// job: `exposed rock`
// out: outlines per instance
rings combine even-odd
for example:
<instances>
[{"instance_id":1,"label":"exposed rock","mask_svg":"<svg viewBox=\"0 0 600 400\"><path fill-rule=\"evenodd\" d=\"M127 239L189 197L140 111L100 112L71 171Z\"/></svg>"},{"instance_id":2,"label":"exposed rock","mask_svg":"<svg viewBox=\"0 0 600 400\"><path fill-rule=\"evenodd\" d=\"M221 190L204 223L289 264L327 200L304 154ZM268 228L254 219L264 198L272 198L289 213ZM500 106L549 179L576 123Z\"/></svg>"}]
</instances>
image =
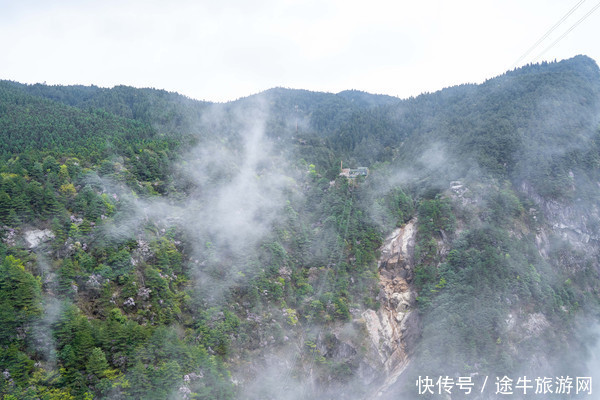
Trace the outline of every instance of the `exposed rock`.
<instances>
[{"instance_id":1,"label":"exposed rock","mask_svg":"<svg viewBox=\"0 0 600 400\"><path fill-rule=\"evenodd\" d=\"M541 229L536 238L536 243L541 254L544 258L548 258L547 248L548 242L547 237L550 233L554 233L569 243L575 248L584 251L588 251L588 244L592 241L600 242L600 236L594 227L600 219L600 211L595 204L591 204L584 208L576 206L576 203L562 203L555 200L549 200L542 197L536 193L532 186L525 182L523 182L520 189L537 204L548 223L548 227L549 233L544 233Z\"/></svg>"},{"instance_id":2,"label":"exposed rock","mask_svg":"<svg viewBox=\"0 0 600 400\"><path fill-rule=\"evenodd\" d=\"M505 321L507 326L507 330L509 330L509 331L515 328L516 320L513 314L511 313L509 313Z\"/></svg>"},{"instance_id":3,"label":"exposed rock","mask_svg":"<svg viewBox=\"0 0 600 400\"><path fill-rule=\"evenodd\" d=\"M331 360L337 362L343 362L355 356L358 352L354 342L345 336L343 332L337 329L332 332L330 332L326 335L321 335L317 343L317 347L322 356L326 357Z\"/></svg>"},{"instance_id":4,"label":"exposed rock","mask_svg":"<svg viewBox=\"0 0 600 400\"><path fill-rule=\"evenodd\" d=\"M413 312L415 304L416 294L411 285L413 278L413 255L415 243L416 227L416 219L413 219L402 228L396 229L386 240L381 249L381 256L379 261L380 289L378 297L381 306L378 311L370 310L365 311L362 315L371 345L369 352L365 358L366 365L359 367L362 380L375 379L369 371L376 370L384 370L386 374L385 378L376 393L380 392L395 382L405 369L408 364L411 351L418 335L419 327L418 314Z\"/></svg>"},{"instance_id":5,"label":"exposed rock","mask_svg":"<svg viewBox=\"0 0 600 400\"><path fill-rule=\"evenodd\" d=\"M141 287L138 291L137 296L141 298L143 300L148 300L152 291L151 289L145 287Z\"/></svg>"},{"instance_id":6,"label":"exposed rock","mask_svg":"<svg viewBox=\"0 0 600 400\"><path fill-rule=\"evenodd\" d=\"M525 332L525 337L537 337L541 335L544 331L544 330L550 326L550 324L546 318L543 313L534 313L529 315L528 320L524 323L523 328Z\"/></svg>"},{"instance_id":7,"label":"exposed rock","mask_svg":"<svg viewBox=\"0 0 600 400\"><path fill-rule=\"evenodd\" d=\"M450 189L449 193L451 197L458 201L464 206L475 203L476 199L472 198L473 194L461 181L450 181Z\"/></svg>"},{"instance_id":8,"label":"exposed rock","mask_svg":"<svg viewBox=\"0 0 600 400\"><path fill-rule=\"evenodd\" d=\"M103 283L103 279L101 275L97 274L91 274L87 282L86 281L86 285L88 288L92 288L96 289L99 288L102 284Z\"/></svg>"},{"instance_id":9,"label":"exposed rock","mask_svg":"<svg viewBox=\"0 0 600 400\"><path fill-rule=\"evenodd\" d=\"M289 268L290 267L284 266L280 268L279 271L280 276L284 277L284 278L288 279L291 277L292 273L291 269Z\"/></svg>"},{"instance_id":10,"label":"exposed rock","mask_svg":"<svg viewBox=\"0 0 600 400\"><path fill-rule=\"evenodd\" d=\"M7 226L2 226L0 229L0 235L2 238L2 242L8 246L12 247L16 245L16 232L14 228L11 228Z\"/></svg>"},{"instance_id":11,"label":"exposed rock","mask_svg":"<svg viewBox=\"0 0 600 400\"><path fill-rule=\"evenodd\" d=\"M308 282L312 284L318 281L319 275L320 277L320 272L317 268L313 267L311 267L308 272Z\"/></svg>"},{"instance_id":12,"label":"exposed rock","mask_svg":"<svg viewBox=\"0 0 600 400\"><path fill-rule=\"evenodd\" d=\"M34 229L23 232L23 236L29 249L32 249L37 247L42 243L49 241L55 237L54 233L48 229L42 230Z\"/></svg>"}]
</instances>

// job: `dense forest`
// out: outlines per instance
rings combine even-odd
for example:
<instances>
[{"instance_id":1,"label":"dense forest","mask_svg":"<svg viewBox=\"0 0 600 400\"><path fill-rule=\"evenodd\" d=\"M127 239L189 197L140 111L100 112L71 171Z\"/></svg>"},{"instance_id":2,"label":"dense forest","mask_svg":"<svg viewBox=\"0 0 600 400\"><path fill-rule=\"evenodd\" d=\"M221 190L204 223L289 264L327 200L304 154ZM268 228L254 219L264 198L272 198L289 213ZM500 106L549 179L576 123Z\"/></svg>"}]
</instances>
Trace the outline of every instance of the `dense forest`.
<instances>
[{"instance_id":1,"label":"dense forest","mask_svg":"<svg viewBox=\"0 0 600 400\"><path fill-rule=\"evenodd\" d=\"M404 100L350 90L335 94L276 88L229 103L201 102L161 90L119 87L28 85L0 80L0 393L3 399L215 399L442 398L442 393L417 393L416 379L446 376L533 377L590 376L600 309L600 71L594 60L579 56L565 61L524 66L477 85L462 85ZM416 317L408 339L373 345L401 349L408 361L401 374L390 380L390 366L374 360L366 311L384 312L382 247L393 230L416 226L409 272L402 276L417 295L409 301ZM350 179L340 175L340 163L349 167L369 167L369 175ZM470 397L455 389L451 398Z\"/></svg>"}]
</instances>

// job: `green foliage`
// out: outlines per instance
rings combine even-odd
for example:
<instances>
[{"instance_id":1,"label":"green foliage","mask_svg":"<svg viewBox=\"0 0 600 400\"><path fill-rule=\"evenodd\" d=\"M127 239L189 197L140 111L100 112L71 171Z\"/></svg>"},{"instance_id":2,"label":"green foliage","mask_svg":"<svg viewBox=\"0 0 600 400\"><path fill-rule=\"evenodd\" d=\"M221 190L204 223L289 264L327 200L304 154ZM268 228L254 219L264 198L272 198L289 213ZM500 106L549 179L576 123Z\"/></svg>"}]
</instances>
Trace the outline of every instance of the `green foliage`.
<instances>
[{"instance_id":1,"label":"green foliage","mask_svg":"<svg viewBox=\"0 0 600 400\"><path fill-rule=\"evenodd\" d=\"M415 285L419 293L417 300L422 309L430 305L430 296L438 292L440 288L438 282L440 279L438 269L438 264L440 260L437 240L441 240L444 235L451 235L455 229L456 221L449 199L436 194L434 199L424 199L419 203L418 214L418 223L417 242L415 248Z\"/></svg>"},{"instance_id":2,"label":"green foliage","mask_svg":"<svg viewBox=\"0 0 600 400\"><path fill-rule=\"evenodd\" d=\"M86 366L88 358L94 346L94 341L92 333L92 327L87 319L74 305L65 307L58 320L54 331L54 335L57 342L57 347L59 359L65 368L74 372ZM76 373L71 375L66 379L77 379Z\"/></svg>"},{"instance_id":3,"label":"green foliage","mask_svg":"<svg viewBox=\"0 0 600 400\"><path fill-rule=\"evenodd\" d=\"M205 375L203 379L190 382L191 390L202 393L201 397L219 399L232 399L233 391L232 385L225 380L224 366L213 357L209 356L202 347L186 345L178 339L174 331L165 327L157 329L144 346L140 346L136 351L136 362L129 375L130 387L124 392L133 398L161 399L168 398L169 394L177 390L178 386L182 384L182 376L184 371L197 374L200 370Z\"/></svg>"},{"instance_id":4,"label":"green foliage","mask_svg":"<svg viewBox=\"0 0 600 400\"><path fill-rule=\"evenodd\" d=\"M25 386L30 378L34 368L34 362L20 347L18 343L13 343L0 349L0 360L1 364L10 375L11 379L19 386ZM10 343L8 340L2 343Z\"/></svg>"},{"instance_id":5,"label":"green foliage","mask_svg":"<svg viewBox=\"0 0 600 400\"><path fill-rule=\"evenodd\" d=\"M55 102L26 94L22 87L2 80L0 84L0 103L4 111L0 116L0 130L12 140L0 143L0 154L6 155L36 149L48 149L60 154L76 154L88 157L94 162L98 160L102 154L107 155L109 151L126 147L128 141L134 138L152 138L155 134L148 126L101 111L84 111ZM43 160L42 169L44 174L59 173L59 165L54 157L48 156Z\"/></svg>"},{"instance_id":6,"label":"green foliage","mask_svg":"<svg viewBox=\"0 0 600 400\"><path fill-rule=\"evenodd\" d=\"M425 316L423 332L426 338L419 347L428 354L419 359L419 364L430 372L442 370L449 367L461 368L465 365L472 365L472 360L477 360L485 371L494 372L510 370L518 363L526 362L526 356L515 358L508 357L507 345L500 338L505 336L506 316L511 308L535 305L548 316L562 316L561 307L574 301L573 297L557 294L565 291L560 285L556 286L556 274L539 256L533 245L511 238L506 231L497 227L486 226L463 233L438 272L439 280L432 290L437 296L426 299L429 311Z\"/></svg>"},{"instance_id":7,"label":"green foliage","mask_svg":"<svg viewBox=\"0 0 600 400\"><path fill-rule=\"evenodd\" d=\"M21 261L10 255L5 257L0 267L0 342L5 343L10 343L17 339L18 330L23 329L26 323L41 313L40 301L41 299L41 284L32 274L25 270Z\"/></svg>"},{"instance_id":8,"label":"green foliage","mask_svg":"<svg viewBox=\"0 0 600 400\"><path fill-rule=\"evenodd\" d=\"M428 200L422 200L419 205L418 211L419 223L419 234L423 237L431 237L438 234L442 231L451 234L455 228L456 220L452 211L449 199L438 196L434 199Z\"/></svg>"},{"instance_id":9,"label":"green foliage","mask_svg":"<svg viewBox=\"0 0 600 400\"><path fill-rule=\"evenodd\" d=\"M111 267L111 274L108 278L120 277L125 275L129 273L133 267L131 260L131 254L127 248L124 248L119 251L115 253L107 260L107 264Z\"/></svg>"},{"instance_id":10,"label":"green foliage","mask_svg":"<svg viewBox=\"0 0 600 400\"><path fill-rule=\"evenodd\" d=\"M488 217L490 222L499 225L507 225L511 223L513 219L518 217L522 214L524 210L517 196L509 189L501 189L497 191L490 191L487 204L490 215L484 217Z\"/></svg>"},{"instance_id":11,"label":"green foliage","mask_svg":"<svg viewBox=\"0 0 600 400\"><path fill-rule=\"evenodd\" d=\"M86 365L86 371L91 374L98 378L104 377L105 373L109 366L104 353L99 347L93 348Z\"/></svg>"},{"instance_id":12,"label":"green foliage","mask_svg":"<svg viewBox=\"0 0 600 400\"><path fill-rule=\"evenodd\" d=\"M385 201L387 206L397 217L397 226L401 226L409 221L413 216L415 211L412 199L403 191L398 188L393 190L385 197Z\"/></svg>"},{"instance_id":13,"label":"green foliage","mask_svg":"<svg viewBox=\"0 0 600 400\"><path fill-rule=\"evenodd\" d=\"M72 399L77 398L166 399L183 386L192 399L230 399L239 396L229 377L228 362L244 363L254 355L272 351L287 340L305 340L296 371L311 363L313 381L331 387L354 379L359 357L336 360L335 335L315 339L311 333L346 326L365 308L379 309L377 260L384 235L418 217L412 283L416 286L423 331L413 360L422 375L508 371L524 364L530 340L521 341L505 327L508 312L539 313L559 328L545 343L547 354L555 353L576 315L597 313L598 275L595 260L551 236L547 261L541 258L534 231L547 228L545 211L568 203L575 215L595 215L600 177L600 134L596 122L600 72L591 60L579 57L566 62L527 66L478 85L465 85L405 100L350 91L333 95L275 88L258 96L270 107L264 134L274 140L269 159L258 161L254 179L263 179L266 165L278 165L291 183L283 191L282 211L260 235L257 246L241 250L223 246L218 237L195 237L193 229L175 229L150 216L138 227L138 200L152 204L157 196L172 206L185 206L189 198L209 191L236 176L245 128L235 122L237 112L251 108L252 98L218 106L222 119L206 118L209 104L153 89L44 86L0 81L0 344L0 363L12 382L0 377L0 396L22 399ZM230 166L188 173L188 149L200 149L202 157L223 146L234 151ZM51 229L56 238L33 249L25 248L21 236L30 228ZM370 176L350 183L339 176L340 159L346 165L369 166ZM54 319L50 300L46 306L51 325L42 316L42 291L47 298L65 299ZM56 349L44 351L35 336L40 329L48 332ZM586 218L586 231L600 234L600 224ZM298 129L289 125L291 114L299 121ZM469 184L449 185L455 179ZM364 332L353 332L359 342Z\"/></svg>"},{"instance_id":14,"label":"green foliage","mask_svg":"<svg viewBox=\"0 0 600 400\"><path fill-rule=\"evenodd\" d=\"M156 266L165 273L179 275L183 273L183 269L182 256L176 247L174 243L163 237L155 246L154 252L156 259Z\"/></svg>"},{"instance_id":15,"label":"green foliage","mask_svg":"<svg viewBox=\"0 0 600 400\"><path fill-rule=\"evenodd\" d=\"M238 317L229 311L220 311L215 308L210 308L200 314L200 320L195 324L195 328L199 335L199 339L201 344L208 349L212 349L216 353L220 355L225 355L229 352L229 347L232 335L236 333L240 325L240 321Z\"/></svg>"}]
</instances>

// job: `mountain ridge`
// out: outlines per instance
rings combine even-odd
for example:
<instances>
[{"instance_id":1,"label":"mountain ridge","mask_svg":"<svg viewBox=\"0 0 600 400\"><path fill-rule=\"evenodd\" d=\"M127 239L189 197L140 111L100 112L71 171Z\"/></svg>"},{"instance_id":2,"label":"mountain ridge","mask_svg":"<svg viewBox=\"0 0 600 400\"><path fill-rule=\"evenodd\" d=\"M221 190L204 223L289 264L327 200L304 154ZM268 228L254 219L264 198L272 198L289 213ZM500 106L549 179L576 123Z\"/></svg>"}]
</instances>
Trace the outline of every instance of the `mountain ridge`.
<instances>
[{"instance_id":1,"label":"mountain ridge","mask_svg":"<svg viewBox=\"0 0 600 400\"><path fill-rule=\"evenodd\" d=\"M25 85L0 80L0 367L0 393L7 398L214 399L303 398L421 398L414 383L421 376L587 376L595 372L581 362L596 350L590 337L600 314L600 72L594 60L579 55L569 60L525 66L478 84L460 85L406 99L349 90L334 94L295 89L275 88L227 103L202 102L153 88ZM340 165L369 168L369 176L349 180L339 174ZM491 389L481 398L494 398Z\"/></svg>"}]
</instances>

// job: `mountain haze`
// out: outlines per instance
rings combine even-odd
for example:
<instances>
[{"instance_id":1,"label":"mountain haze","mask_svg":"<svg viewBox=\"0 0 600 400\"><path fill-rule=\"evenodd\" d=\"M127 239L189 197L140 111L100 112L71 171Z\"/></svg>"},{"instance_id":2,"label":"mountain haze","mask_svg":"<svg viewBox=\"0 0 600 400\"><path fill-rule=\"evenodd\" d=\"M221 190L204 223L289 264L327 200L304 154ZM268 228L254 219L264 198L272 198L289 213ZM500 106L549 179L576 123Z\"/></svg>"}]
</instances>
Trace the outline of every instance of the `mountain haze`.
<instances>
[{"instance_id":1,"label":"mountain haze","mask_svg":"<svg viewBox=\"0 0 600 400\"><path fill-rule=\"evenodd\" d=\"M550 377L557 391L559 377L599 377L597 365L600 276L600 68L586 55L558 62L527 65L481 83L461 85L407 99L347 90L336 94L277 88L226 103L199 101L161 90L118 87L29 85L0 80L0 393L7 399L371 399L443 398L437 378L469 377L474 386L472 395L453 384L450 398L496 398L499 379L528 377L534 381L531 391L514 390L513 398L535 398L535 378ZM368 175L350 179L340 175L340 163L345 168L369 167ZM432 378L432 392L420 393L422 377Z\"/></svg>"}]
</instances>

